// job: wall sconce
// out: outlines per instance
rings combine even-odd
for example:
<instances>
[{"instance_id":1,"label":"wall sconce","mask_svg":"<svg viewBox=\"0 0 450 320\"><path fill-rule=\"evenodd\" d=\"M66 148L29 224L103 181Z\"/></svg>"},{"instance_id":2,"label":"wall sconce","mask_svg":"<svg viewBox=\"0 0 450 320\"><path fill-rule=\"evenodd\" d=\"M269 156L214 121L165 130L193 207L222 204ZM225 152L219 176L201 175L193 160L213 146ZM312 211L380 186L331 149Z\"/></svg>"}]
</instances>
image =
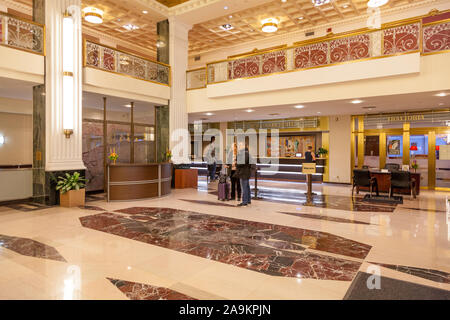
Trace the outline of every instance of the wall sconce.
<instances>
[{"instance_id":1,"label":"wall sconce","mask_svg":"<svg viewBox=\"0 0 450 320\"><path fill-rule=\"evenodd\" d=\"M0 146L4 144L5 142L5 137L2 135L0 135Z\"/></svg>"},{"instance_id":2,"label":"wall sconce","mask_svg":"<svg viewBox=\"0 0 450 320\"><path fill-rule=\"evenodd\" d=\"M74 80L73 76L74 68L74 22L72 16L66 13L63 19L63 124L64 134L68 140L73 133L74 125Z\"/></svg>"}]
</instances>

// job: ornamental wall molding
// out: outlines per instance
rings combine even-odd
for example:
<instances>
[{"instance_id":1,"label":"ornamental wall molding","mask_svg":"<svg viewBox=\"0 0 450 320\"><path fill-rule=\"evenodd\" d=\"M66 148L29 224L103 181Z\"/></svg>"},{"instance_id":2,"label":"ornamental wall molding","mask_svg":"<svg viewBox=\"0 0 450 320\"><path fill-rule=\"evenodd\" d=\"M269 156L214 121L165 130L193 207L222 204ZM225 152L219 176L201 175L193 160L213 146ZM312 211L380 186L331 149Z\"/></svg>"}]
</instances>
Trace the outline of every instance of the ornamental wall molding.
<instances>
[{"instance_id":1,"label":"ornamental wall molding","mask_svg":"<svg viewBox=\"0 0 450 320\"><path fill-rule=\"evenodd\" d=\"M9 0L4 0L0 2L0 6L1 5L7 6L6 7L23 13L31 16L32 14L32 7L25 4L20 3L15 1Z\"/></svg>"},{"instance_id":2,"label":"ornamental wall molding","mask_svg":"<svg viewBox=\"0 0 450 320\"><path fill-rule=\"evenodd\" d=\"M285 38L296 38L295 42L307 39L312 39L326 35L326 29L356 24L365 22L369 16L368 13L360 16L345 19L340 21L328 23L319 24L313 27L309 27L290 32L261 39L246 41L245 45L251 47L258 47L258 44L273 40L280 37L280 43L286 44ZM382 9L380 14L385 16L384 17L402 13L410 10L424 8L431 8L432 5L443 5L448 4L448 0L426 0L419 3L411 3L401 6L392 8ZM199 55L222 51L225 49L236 48L242 46L242 44L238 44L204 51L192 51L188 53L190 58ZM312 38L305 38L304 32L315 31L315 36ZM428 13L429 11L423 13Z\"/></svg>"}]
</instances>

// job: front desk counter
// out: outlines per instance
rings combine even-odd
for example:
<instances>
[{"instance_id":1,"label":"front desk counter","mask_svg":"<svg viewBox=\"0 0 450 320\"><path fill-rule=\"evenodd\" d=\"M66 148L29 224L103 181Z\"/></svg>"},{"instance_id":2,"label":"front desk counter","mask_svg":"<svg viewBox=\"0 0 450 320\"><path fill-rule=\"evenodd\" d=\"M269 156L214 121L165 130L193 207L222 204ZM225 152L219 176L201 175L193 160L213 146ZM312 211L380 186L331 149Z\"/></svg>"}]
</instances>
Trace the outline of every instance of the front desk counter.
<instances>
[{"instance_id":1,"label":"front desk counter","mask_svg":"<svg viewBox=\"0 0 450 320\"><path fill-rule=\"evenodd\" d=\"M122 164L108 165L107 170L107 189L108 201L119 201L138 200L156 198L165 196L171 193L172 168L172 163L156 163L154 164Z\"/></svg>"},{"instance_id":2,"label":"front desk counter","mask_svg":"<svg viewBox=\"0 0 450 320\"><path fill-rule=\"evenodd\" d=\"M305 182L306 180L306 174L302 174L302 166L306 159L302 158L269 158L259 158L258 163L259 177L263 179L267 179L296 181ZM327 160L326 158L316 158L317 173L312 175L312 182L317 183L323 182L323 174L325 173L325 169ZM267 174L263 174L262 175L263 171L268 171ZM271 161L273 164L268 163Z\"/></svg>"}]
</instances>

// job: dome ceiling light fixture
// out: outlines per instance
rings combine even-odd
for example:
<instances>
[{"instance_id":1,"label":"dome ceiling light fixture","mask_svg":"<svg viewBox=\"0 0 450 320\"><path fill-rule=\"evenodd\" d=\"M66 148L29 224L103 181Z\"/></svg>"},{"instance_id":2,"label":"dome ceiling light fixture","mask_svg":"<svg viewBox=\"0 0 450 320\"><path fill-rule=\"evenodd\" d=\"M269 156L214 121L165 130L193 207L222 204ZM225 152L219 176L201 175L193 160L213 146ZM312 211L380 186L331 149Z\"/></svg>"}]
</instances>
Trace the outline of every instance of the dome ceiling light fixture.
<instances>
[{"instance_id":1,"label":"dome ceiling light fixture","mask_svg":"<svg viewBox=\"0 0 450 320\"><path fill-rule=\"evenodd\" d=\"M388 3L390 1L388 0L369 0L367 4L368 7L375 8L380 7Z\"/></svg>"},{"instance_id":2,"label":"dome ceiling light fixture","mask_svg":"<svg viewBox=\"0 0 450 320\"><path fill-rule=\"evenodd\" d=\"M83 9L84 17L84 19L88 22L95 24L101 24L103 21L103 16L104 12L101 10L94 7L87 7Z\"/></svg>"},{"instance_id":3,"label":"dome ceiling light fixture","mask_svg":"<svg viewBox=\"0 0 450 320\"><path fill-rule=\"evenodd\" d=\"M262 20L262 31L268 33L272 33L277 31L279 22L277 19L273 18L270 18Z\"/></svg>"},{"instance_id":4,"label":"dome ceiling light fixture","mask_svg":"<svg viewBox=\"0 0 450 320\"><path fill-rule=\"evenodd\" d=\"M322 6L322 5L330 3L330 0L312 0L312 3L315 7Z\"/></svg>"}]
</instances>

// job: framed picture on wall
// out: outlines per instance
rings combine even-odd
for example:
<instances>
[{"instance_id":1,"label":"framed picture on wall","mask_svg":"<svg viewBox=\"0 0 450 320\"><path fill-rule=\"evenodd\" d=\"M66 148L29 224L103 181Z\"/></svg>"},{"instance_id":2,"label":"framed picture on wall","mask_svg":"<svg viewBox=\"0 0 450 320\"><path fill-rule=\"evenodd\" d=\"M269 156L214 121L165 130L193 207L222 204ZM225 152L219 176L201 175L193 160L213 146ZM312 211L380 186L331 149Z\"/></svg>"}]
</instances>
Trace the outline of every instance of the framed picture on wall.
<instances>
[{"instance_id":1,"label":"framed picture on wall","mask_svg":"<svg viewBox=\"0 0 450 320\"><path fill-rule=\"evenodd\" d=\"M401 153L401 140L393 139L394 140L390 140L388 144L388 155L400 155Z\"/></svg>"}]
</instances>

